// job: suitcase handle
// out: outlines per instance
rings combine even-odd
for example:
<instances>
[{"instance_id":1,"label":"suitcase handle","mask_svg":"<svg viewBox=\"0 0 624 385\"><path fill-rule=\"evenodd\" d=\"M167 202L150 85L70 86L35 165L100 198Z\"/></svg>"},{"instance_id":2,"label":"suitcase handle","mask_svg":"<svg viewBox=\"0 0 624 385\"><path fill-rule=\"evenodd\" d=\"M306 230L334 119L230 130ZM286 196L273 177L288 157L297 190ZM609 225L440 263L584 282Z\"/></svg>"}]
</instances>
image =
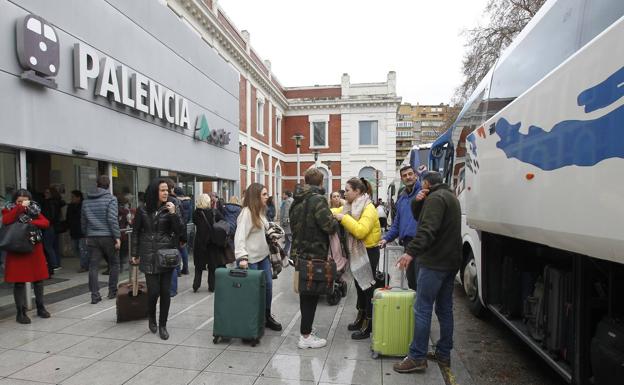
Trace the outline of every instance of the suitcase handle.
<instances>
[{"instance_id":1,"label":"suitcase handle","mask_svg":"<svg viewBox=\"0 0 624 385\"><path fill-rule=\"evenodd\" d=\"M247 269L232 269L229 271L229 275L235 277L247 277L248 273L247 274Z\"/></svg>"},{"instance_id":2,"label":"suitcase handle","mask_svg":"<svg viewBox=\"0 0 624 385\"><path fill-rule=\"evenodd\" d=\"M384 272L383 270L384 276L384 287L385 289L389 289L391 288L389 284L389 265L388 250L390 246L390 245L386 244L383 249L384 249L384 262L383 266ZM400 270L401 276L400 287L402 290L406 290L405 284L406 274L406 270Z\"/></svg>"}]
</instances>

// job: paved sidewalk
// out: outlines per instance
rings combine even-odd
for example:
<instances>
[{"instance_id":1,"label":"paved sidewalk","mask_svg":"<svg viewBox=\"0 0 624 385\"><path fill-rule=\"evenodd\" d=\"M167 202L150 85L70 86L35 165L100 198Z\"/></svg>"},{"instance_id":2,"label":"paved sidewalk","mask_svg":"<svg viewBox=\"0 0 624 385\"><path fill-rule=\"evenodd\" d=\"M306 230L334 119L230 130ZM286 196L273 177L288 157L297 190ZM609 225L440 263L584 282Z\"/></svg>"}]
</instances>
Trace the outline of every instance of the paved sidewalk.
<instances>
[{"instance_id":1,"label":"paved sidewalk","mask_svg":"<svg viewBox=\"0 0 624 385\"><path fill-rule=\"evenodd\" d=\"M346 327L355 315L355 291L350 286L348 295L338 306L329 306L324 299L319 303L315 323L318 335L329 340L328 346L322 349L301 350L296 347L300 318L298 298L292 291L292 267L284 271L274 283L273 312L284 327L283 333L268 330L257 347L242 344L240 340L214 345L212 341L213 295L208 293L206 283L196 294L190 288L192 276L180 277L178 296L172 299L168 328L171 336L167 342L148 332L146 320L119 324L115 324L115 300L104 300L96 305L90 305L88 293L48 306L53 318L44 321L31 313L32 325L18 325L13 317L0 321L0 384L167 384L217 384L221 385L240 384L414 384L441 385L445 383L439 368L432 362L425 374L398 374L391 369L397 358L371 359L368 340L357 342L351 339Z\"/></svg>"}]
</instances>

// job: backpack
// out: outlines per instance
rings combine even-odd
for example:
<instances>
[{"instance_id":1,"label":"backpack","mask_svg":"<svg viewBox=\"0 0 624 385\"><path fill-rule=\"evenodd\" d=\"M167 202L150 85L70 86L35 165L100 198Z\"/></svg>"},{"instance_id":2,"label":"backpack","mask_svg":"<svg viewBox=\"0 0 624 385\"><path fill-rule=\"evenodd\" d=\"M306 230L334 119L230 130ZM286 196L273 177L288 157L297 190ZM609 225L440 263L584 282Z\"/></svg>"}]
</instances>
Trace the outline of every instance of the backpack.
<instances>
[{"instance_id":1,"label":"backpack","mask_svg":"<svg viewBox=\"0 0 624 385\"><path fill-rule=\"evenodd\" d=\"M226 220L222 219L218 221L215 221L215 213L213 208L212 216L211 231L211 239L212 243L220 247L225 247L228 243L230 237L231 231L230 224Z\"/></svg>"}]
</instances>

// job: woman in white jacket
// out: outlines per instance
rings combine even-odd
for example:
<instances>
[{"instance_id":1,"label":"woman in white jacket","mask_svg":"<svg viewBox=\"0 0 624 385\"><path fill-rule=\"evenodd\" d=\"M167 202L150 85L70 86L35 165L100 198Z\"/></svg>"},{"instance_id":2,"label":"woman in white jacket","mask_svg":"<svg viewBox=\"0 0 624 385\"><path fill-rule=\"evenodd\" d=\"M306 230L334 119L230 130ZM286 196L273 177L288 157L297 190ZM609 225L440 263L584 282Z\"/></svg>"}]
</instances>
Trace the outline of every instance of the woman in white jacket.
<instances>
[{"instance_id":1,"label":"woman in white jacket","mask_svg":"<svg viewBox=\"0 0 624 385\"><path fill-rule=\"evenodd\" d=\"M266 188L261 184L257 183L253 183L246 190L242 209L237 220L237 226L234 240L235 246L235 253L236 259L240 268L247 268L265 271L266 285L266 322L265 326L272 330L278 331L282 330L281 324L276 321L271 313L272 291L272 269L269 257L269 247L266 240L265 232L268 225L268 221L266 217L266 205L268 198L268 193Z\"/></svg>"}]
</instances>

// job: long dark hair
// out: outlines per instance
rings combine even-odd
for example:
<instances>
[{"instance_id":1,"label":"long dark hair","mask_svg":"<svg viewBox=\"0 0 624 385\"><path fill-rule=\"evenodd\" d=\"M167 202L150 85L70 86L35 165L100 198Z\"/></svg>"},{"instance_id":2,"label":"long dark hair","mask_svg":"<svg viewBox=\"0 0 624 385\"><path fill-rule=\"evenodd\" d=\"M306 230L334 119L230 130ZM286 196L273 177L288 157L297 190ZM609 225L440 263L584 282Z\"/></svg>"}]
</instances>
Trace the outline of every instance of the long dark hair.
<instances>
[{"instance_id":1,"label":"long dark hair","mask_svg":"<svg viewBox=\"0 0 624 385\"><path fill-rule=\"evenodd\" d=\"M159 186L163 183L167 184L166 179L162 178L156 178L151 181L145 192L145 208L148 213L152 213L156 212L160 205L159 200Z\"/></svg>"},{"instance_id":2,"label":"long dark hair","mask_svg":"<svg viewBox=\"0 0 624 385\"><path fill-rule=\"evenodd\" d=\"M372 195L372 187L370 183L364 178L360 178L354 177L350 179L345 183L349 184L352 189L359 191L361 195L362 194L366 193L370 195Z\"/></svg>"}]
</instances>

